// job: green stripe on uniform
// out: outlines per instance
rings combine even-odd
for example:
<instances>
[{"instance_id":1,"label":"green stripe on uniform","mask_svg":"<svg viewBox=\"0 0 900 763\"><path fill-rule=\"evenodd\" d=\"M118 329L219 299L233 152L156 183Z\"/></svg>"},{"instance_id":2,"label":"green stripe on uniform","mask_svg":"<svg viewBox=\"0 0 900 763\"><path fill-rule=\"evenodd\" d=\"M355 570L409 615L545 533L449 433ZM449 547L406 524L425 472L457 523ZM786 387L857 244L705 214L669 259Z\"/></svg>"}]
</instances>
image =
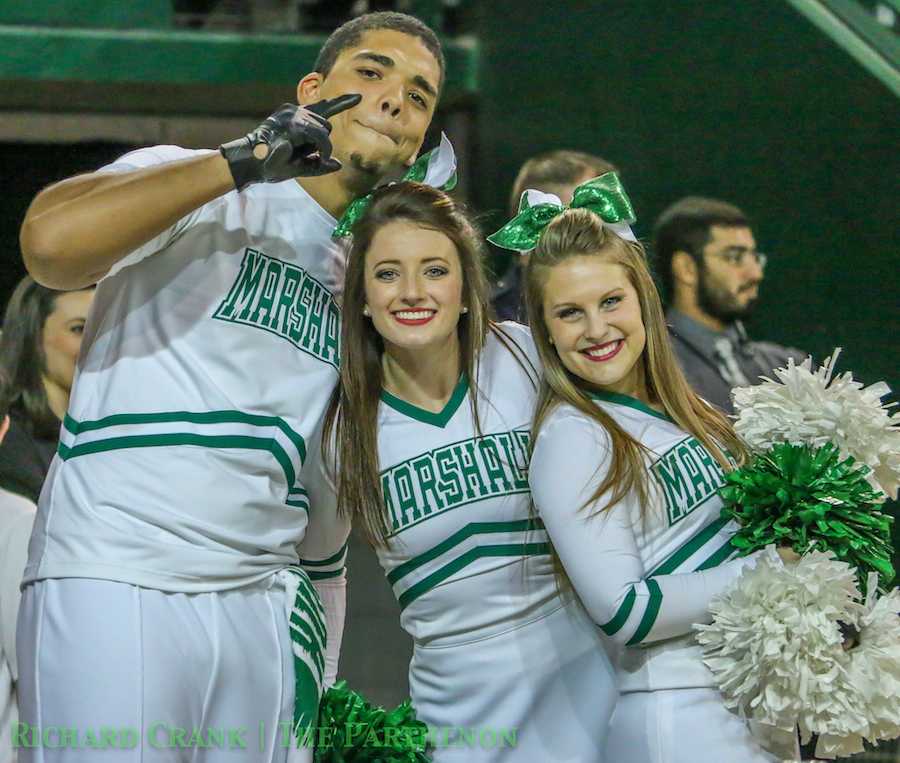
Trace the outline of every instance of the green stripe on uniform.
<instances>
[{"instance_id":1,"label":"green stripe on uniform","mask_svg":"<svg viewBox=\"0 0 900 763\"><path fill-rule=\"evenodd\" d=\"M620 630L629 617L636 598L636 593L634 587L632 586L616 613L614 617L605 624L600 626L604 633L611 636Z\"/></svg>"},{"instance_id":2,"label":"green stripe on uniform","mask_svg":"<svg viewBox=\"0 0 900 763\"><path fill-rule=\"evenodd\" d=\"M335 554L323 560L300 560L299 564L305 567L316 567L327 566L336 563L341 560L346 551L349 540L335 553Z\"/></svg>"},{"instance_id":3,"label":"green stripe on uniform","mask_svg":"<svg viewBox=\"0 0 900 763\"><path fill-rule=\"evenodd\" d=\"M726 518L719 518L708 525L689 539L651 572L648 577L659 575L670 574L719 532L730 520Z\"/></svg>"},{"instance_id":4,"label":"green stripe on uniform","mask_svg":"<svg viewBox=\"0 0 900 763\"><path fill-rule=\"evenodd\" d=\"M696 571L701 571L713 568L721 564L736 550L730 539L704 562L696 568Z\"/></svg>"},{"instance_id":5,"label":"green stripe on uniform","mask_svg":"<svg viewBox=\"0 0 900 763\"><path fill-rule=\"evenodd\" d=\"M311 626L307 623L295 612L291 614L290 623L295 627L295 631L292 635L294 641L302 646L306 649L321 675L324 670L324 659L322 651L319 647L319 640L312 631Z\"/></svg>"},{"instance_id":6,"label":"green stripe on uniform","mask_svg":"<svg viewBox=\"0 0 900 763\"><path fill-rule=\"evenodd\" d=\"M281 466L290 486L295 482L295 474L292 462L280 444L272 438L257 437L242 435L200 435L188 433L172 433L173 434L137 435L115 437L68 447L60 443L58 452L63 461L81 456L114 450L135 448L189 445L220 449L233 448L270 451Z\"/></svg>"},{"instance_id":7,"label":"green stripe on uniform","mask_svg":"<svg viewBox=\"0 0 900 763\"><path fill-rule=\"evenodd\" d=\"M662 602L662 592L657 582L651 578L646 581L650 594L646 608L637 630L632 637L627 643L627 646L633 646L640 643L645 638L652 628L654 624Z\"/></svg>"},{"instance_id":8,"label":"green stripe on uniform","mask_svg":"<svg viewBox=\"0 0 900 763\"><path fill-rule=\"evenodd\" d=\"M468 381L465 373L463 373L445 406L440 412L433 412L412 404L393 395L383 389L381 395L381 400L398 412L408 417L443 429L457 411L468 392Z\"/></svg>"},{"instance_id":9,"label":"green stripe on uniform","mask_svg":"<svg viewBox=\"0 0 900 763\"><path fill-rule=\"evenodd\" d=\"M526 556L550 553L550 544L545 542L538 543L509 544L474 547L456 559L433 573L411 587L398 597L398 601L402 610L415 600L450 577L458 571L480 558Z\"/></svg>"},{"instance_id":10,"label":"green stripe on uniform","mask_svg":"<svg viewBox=\"0 0 900 763\"><path fill-rule=\"evenodd\" d=\"M544 523L536 517L528 519L504 522L480 522L468 524L436 546L409 560L398 566L387 575L388 582L392 585L414 570L440 556L474 535L481 534L507 532L518 532L531 530L544 529Z\"/></svg>"},{"instance_id":11,"label":"green stripe on uniform","mask_svg":"<svg viewBox=\"0 0 900 763\"><path fill-rule=\"evenodd\" d=\"M329 579L338 577L343 574L345 567L339 568L341 569L330 571L306 571L311 581L315 581Z\"/></svg>"},{"instance_id":12,"label":"green stripe on uniform","mask_svg":"<svg viewBox=\"0 0 900 763\"><path fill-rule=\"evenodd\" d=\"M307 613L311 622L323 644L326 642L326 627L324 617L324 612L318 594L311 585L307 589L305 585L301 585L298 589L295 605L304 604L303 608Z\"/></svg>"},{"instance_id":13,"label":"green stripe on uniform","mask_svg":"<svg viewBox=\"0 0 900 763\"><path fill-rule=\"evenodd\" d=\"M304 462L306 458L306 448L304 438L279 417L249 414L238 411L219 411L199 412L178 411L168 412L133 414L115 414L97 420L77 421L66 413L63 423L65 428L74 435L85 432L123 425L184 422L198 424L242 423L257 426L275 426L294 444Z\"/></svg>"}]
</instances>

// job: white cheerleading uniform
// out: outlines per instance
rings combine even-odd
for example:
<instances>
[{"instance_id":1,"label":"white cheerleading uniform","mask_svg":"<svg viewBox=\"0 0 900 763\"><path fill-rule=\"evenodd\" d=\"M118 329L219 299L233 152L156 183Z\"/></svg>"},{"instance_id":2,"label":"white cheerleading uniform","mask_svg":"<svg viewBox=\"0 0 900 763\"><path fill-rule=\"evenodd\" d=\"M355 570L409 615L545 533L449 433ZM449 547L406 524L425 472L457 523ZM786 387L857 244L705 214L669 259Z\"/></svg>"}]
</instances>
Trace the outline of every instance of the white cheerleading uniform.
<instances>
[{"instance_id":1,"label":"white cheerleading uniform","mask_svg":"<svg viewBox=\"0 0 900 763\"><path fill-rule=\"evenodd\" d=\"M755 557L739 558L730 540L737 526L719 516L722 504L717 491L724 481L720 466L702 444L661 413L632 398L610 393L595 394L596 403L649 451L649 506L642 509L634 492L601 514L589 500L610 469L610 437L603 428L569 405L562 404L547 417L536 439L529 478L537 509L568 576L592 618L616 645L616 668L620 697L610 728L607 760L634 763L761 763L772 759L755 744L743 722L726 710L692 634L693 624L709 622L708 606L711 598L728 586Z\"/></svg>"},{"instance_id":2,"label":"white cheerleading uniform","mask_svg":"<svg viewBox=\"0 0 900 763\"><path fill-rule=\"evenodd\" d=\"M584 763L601 760L605 733L615 699L614 677L596 628L573 597L559 594L545 529L532 512L527 475L530 425L536 397L535 376L526 369L538 363L529 332L516 324L501 324L501 331L526 350L525 369L498 338L490 332L480 357L477 385L481 436L476 433L467 385L463 378L441 413L427 412L384 392L378 418L379 461L391 532L387 547L377 553L401 608L401 624L415 639L409 678L414 710L431 729L434 762L565 761Z\"/></svg>"},{"instance_id":3,"label":"white cheerleading uniform","mask_svg":"<svg viewBox=\"0 0 900 763\"><path fill-rule=\"evenodd\" d=\"M77 374L56 455L43 490L28 559L19 644L28 665L22 668L29 722L105 725L105 714L140 727L138 708L164 707L191 709L188 715L172 721L206 723L210 717L234 725L239 714L226 709L232 701L215 683L226 674L236 680L238 652L220 648L240 629L248 666L263 666L240 690L249 693L234 705L259 710L241 725L267 722L259 760L281 760L273 729L295 692L282 667L319 639L316 595L308 580L342 583L347 527L334 518L332 491L320 474L320 422L339 373L339 313L329 280L341 251L329 238L336 222L294 180L232 191L202 206L118 262L99 283L85 331ZM205 650L218 659L179 700L168 686L157 701L147 693L154 684L140 666L168 674L205 664ZM102 171L128 171L205 153L164 146L129 153ZM113 692L102 668L114 642L140 650L115 653L136 668L134 682ZM90 609L102 590L106 616L69 631L64 620ZM222 752L195 748L184 751L183 759L216 759ZM67 750L37 749L33 759L67 760ZM284 640L290 618L295 635L312 627L317 636ZM192 624L205 630L194 641L178 639ZM90 638L89 629L108 631L109 638ZM315 667L315 683L320 690L325 670Z\"/></svg>"}]
</instances>

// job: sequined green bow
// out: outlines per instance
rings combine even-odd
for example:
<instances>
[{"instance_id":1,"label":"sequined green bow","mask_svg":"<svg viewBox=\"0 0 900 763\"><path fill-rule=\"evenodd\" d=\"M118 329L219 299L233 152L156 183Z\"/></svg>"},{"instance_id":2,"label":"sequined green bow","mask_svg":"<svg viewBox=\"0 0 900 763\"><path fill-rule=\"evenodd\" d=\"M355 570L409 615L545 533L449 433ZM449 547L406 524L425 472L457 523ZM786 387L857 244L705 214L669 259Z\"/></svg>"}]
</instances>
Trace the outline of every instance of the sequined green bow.
<instances>
[{"instance_id":1,"label":"sequined green bow","mask_svg":"<svg viewBox=\"0 0 900 763\"><path fill-rule=\"evenodd\" d=\"M332 238L337 239L351 235L353 226L362 216L371 202L372 193L352 200L332 233ZM452 148L444 135L443 135L440 146L419 157L398 182L426 182L429 168L440 152L449 150L452 159ZM451 191L457 185L457 176L455 169L447 179L440 178L438 188L444 191ZM455 168L455 158L452 164Z\"/></svg>"},{"instance_id":2,"label":"sequined green bow","mask_svg":"<svg viewBox=\"0 0 900 763\"><path fill-rule=\"evenodd\" d=\"M550 200L533 204L529 203L529 191L523 193L518 214L486 240L500 247L517 251L528 251L535 248L546 226L556 217L568 208L585 208L597 214L605 223L625 229L636 220L633 208L616 172L609 172L590 180L575 189L572 202L566 207L559 199L549 194L542 194L541 198L556 199L557 204Z\"/></svg>"}]
</instances>

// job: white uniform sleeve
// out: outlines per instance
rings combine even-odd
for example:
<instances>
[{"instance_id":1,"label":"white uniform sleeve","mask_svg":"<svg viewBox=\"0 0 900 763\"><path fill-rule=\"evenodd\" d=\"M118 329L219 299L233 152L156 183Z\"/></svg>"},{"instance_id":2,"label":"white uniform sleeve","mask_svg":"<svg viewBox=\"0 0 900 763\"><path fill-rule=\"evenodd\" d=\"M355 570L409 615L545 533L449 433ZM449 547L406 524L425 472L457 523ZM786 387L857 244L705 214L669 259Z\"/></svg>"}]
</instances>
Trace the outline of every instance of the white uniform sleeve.
<instances>
[{"instance_id":1,"label":"white uniform sleeve","mask_svg":"<svg viewBox=\"0 0 900 763\"><path fill-rule=\"evenodd\" d=\"M343 574L338 578L315 581L311 583L318 593L324 609L327 639L325 654L324 687L329 688L336 682L338 672L340 652L346 612L346 578Z\"/></svg>"},{"instance_id":2,"label":"white uniform sleeve","mask_svg":"<svg viewBox=\"0 0 900 763\"><path fill-rule=\"evenodd\" d=\"M132 171L214 152L210 150L193 150L181 148L176 146L162 145L137 150L124 155L113 162L100 168L99 173L114 173ZM104 278L113 275L125 267L136 264L148 256L165 248L179 235L198 220L204 207L201 206L181 219L176 223L128 254L113 265Z\"/></svg>"},{"instance_id":3,"label":"white uniform sleeve","mask_svg":"<svg viewBox=\"0 0 900 763\"><path fill-rule=\"evenodd\" d=\"M308 492L309 508L309 518L305 536L298 546L299 564L309 576L321 599L325 612L327 639L325 661L325 687L330 686L336 681L346 608L346 558L350 525L349 520L338 515L335 489L325 470L322 458L315 452L311 452L310 461L304 471L303 483Z\"/></svg>"},{"instance_id":4,"label":"white uniform sleeve","mask_svg":"<svg viewBox=\"0 0 900 763\"><path fill-rule=\"evenodd\" d=\"M22 580L27 558L28 547L35 515L35 506L25 499L2 491L4 495L0 510L0 553L0 660L5 660L8 664L13 680L17 680L16 637L17 614L20 600L20 585Z\"/></svg>"},{"instance_id":5,"label":"white uniform sleeve","mask_svg":"<svg viewBox=\"0 0 900 763\"><path fill-rule=\"evenodd\" d=\"M641 520L635 496L630 495L608 510L596 515L598 505L584 505L603 479L610 465L609 436L595 423L576 416L565 416L550 421L538 435L530 467L530 482L535 505L568 576L591 616L604 632L620 645L635 646L690 633L693 624L709 622L708 606L711 598L718 594L740 575L745 566L755 564L754 558L736 560L706 571L648 577L638 549L636 534L640 532Z\"/></svg>"}]
</instances>

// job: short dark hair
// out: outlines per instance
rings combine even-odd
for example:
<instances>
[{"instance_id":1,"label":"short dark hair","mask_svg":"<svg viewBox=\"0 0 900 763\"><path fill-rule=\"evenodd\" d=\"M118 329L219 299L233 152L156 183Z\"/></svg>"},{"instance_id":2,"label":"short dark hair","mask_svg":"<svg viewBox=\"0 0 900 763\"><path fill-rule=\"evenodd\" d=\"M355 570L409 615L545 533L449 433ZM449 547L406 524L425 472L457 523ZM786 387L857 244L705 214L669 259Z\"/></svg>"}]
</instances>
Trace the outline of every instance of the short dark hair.
<instances>
[{"instance_id":1,"label":"short dark hair","mask_svg":"<svg viewBox=\"0 0 900 763\"><path fill-rule=\"evenodd\" d=\"M438 86L440 91L443 85L446 66L441 44L435 33L425 23L410 15L396 12L374 12L357 17L346 22L336 29L327 39L320 50L313 70L327 77L340 54L345 50L359 44L364 34L368 32L382 29L395 31L411 36L419 38L438 62L441 74L441 79Z\"/></svg>"},{"instance_id":2,"label":"short dark hair","mask_svg":"<svg viewBox=\"0 0 900 763\"><path fill-rule=\"evenodd\" d=\"M614 165L601 157L578 151L564 150L553 150L535 156L527 160L521 167L514 183L510 199L510 215L516 214L522 192L530 188L543 191L547 185L569 185L580 179L590 171L595 177L611 171L618 171Z\"/></svg>"},{"instance_id":3,"label":"short dark hair","mask_svg":"<svg viewBox=\"0 0 900 763\"><path fill-rule=\"evenodd\" d=\"M658 217L653 230L653 250L656 270L666 297L671 298L673 291L672 259L676 251L684 251L698 260L711 238L710 230L713 226L734 227L749 227L750 221L741 209L731 204L720 200L702 197L690 196L673 203Z\"/></svg>"}]
</instances>

